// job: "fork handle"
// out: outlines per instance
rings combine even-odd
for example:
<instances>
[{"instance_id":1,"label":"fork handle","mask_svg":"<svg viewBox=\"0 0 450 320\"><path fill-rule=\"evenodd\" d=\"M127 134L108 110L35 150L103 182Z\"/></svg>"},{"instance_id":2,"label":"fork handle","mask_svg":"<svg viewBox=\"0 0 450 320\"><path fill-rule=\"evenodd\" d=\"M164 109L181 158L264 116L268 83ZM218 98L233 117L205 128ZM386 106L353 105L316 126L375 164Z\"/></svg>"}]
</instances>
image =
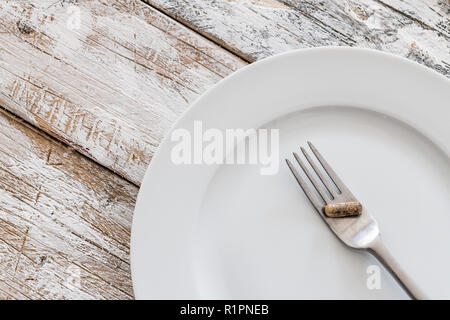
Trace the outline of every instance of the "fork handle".
<instances>
[{"instance_id":1,"label":"fork handle","mask_svg":"<svg viewBox=\"0 0 450 320\"><path fill-rule=\"evenodd\" d=\"M405 271L391 254L381 241L380 237L377 238L371 245L368 249L369 252L377 258L390 273L394 278L402 287L411 299L418 300L425 300L428 298L421 289L417 285L413 280Z\"/></svg>"}]
</instances>

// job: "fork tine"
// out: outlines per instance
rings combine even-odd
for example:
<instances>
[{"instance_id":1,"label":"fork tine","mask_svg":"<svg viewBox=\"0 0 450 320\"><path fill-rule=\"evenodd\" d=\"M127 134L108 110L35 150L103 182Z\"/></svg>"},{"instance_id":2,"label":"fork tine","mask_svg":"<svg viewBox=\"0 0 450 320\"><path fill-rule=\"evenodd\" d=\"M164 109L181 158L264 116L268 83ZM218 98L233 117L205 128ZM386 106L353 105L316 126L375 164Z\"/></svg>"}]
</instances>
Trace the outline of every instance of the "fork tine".
<instances>
[{"instance_id":1,"label":"fork tine","mask_svg":"<svg viewBox=\"0 0 450 320\"><path fill-rule=\"evenodd\" d=\"M311 142L307 141L310 148L322 166L329 176L333 181L340 191L341 193L348 192L350 193L349 189L348 189L339 177L323 157Z\"/></svg>"},{"instance_id":2,"label":"fork tine","mask_svg":"<svg viewBox=\"0 0 450 320\"><path fill-rule=\"evenodd\" d=\"M302 146L300 149L309 163L310 165L318 176L329 192L333 197L334 198L336 198L337 194L337 193L326 178L325 178L323 174L318 168L314 161L312 160L310 156Z\"/></svg>"},{"instance_id":3,"label":"fork tine","mask_svg":"<svg viewBox=\"0 0 450 320\"><path fill-rule=\"evenodd\" d=\"M308 178L322 198L327 204L331 199L322 189L315 179L314 178L301 160L297 153L294 152L293 154L295 158Z\"/></svg>"},{"instance_id":4,"label":"fork tine","mask_svg":"<svg viewBox=\"0 0 450 320\"><path fill-rule=\"evenodd\" d=\"M323 205L314 192L312 192L305 182L301 177L290 161L287 159L285 159L288 166L294 176L306 195L312 204L316 209L319 213L322 213Z\"/></svg>"}]
</instances>

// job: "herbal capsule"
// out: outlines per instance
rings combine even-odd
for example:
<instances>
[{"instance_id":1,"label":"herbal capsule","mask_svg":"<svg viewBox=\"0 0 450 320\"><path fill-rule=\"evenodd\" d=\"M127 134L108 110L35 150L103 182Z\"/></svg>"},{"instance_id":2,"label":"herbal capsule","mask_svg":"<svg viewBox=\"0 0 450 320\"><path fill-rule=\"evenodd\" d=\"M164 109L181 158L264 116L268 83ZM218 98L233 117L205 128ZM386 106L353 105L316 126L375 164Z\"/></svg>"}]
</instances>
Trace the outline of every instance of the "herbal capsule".
<instances>
[{"instance_id":1,"label":"herbal capsule","mask_svg":"<svg viewBox=\"0 0 450 320\"><path fill-rule=\"evenodd\" d=\"M325 208L325 214L329 217L339 217L356 216L361 214L362 212L362 205L358 202L346 202L342 203L337 203L327 204Z\"/></svg>"}]
</instances>

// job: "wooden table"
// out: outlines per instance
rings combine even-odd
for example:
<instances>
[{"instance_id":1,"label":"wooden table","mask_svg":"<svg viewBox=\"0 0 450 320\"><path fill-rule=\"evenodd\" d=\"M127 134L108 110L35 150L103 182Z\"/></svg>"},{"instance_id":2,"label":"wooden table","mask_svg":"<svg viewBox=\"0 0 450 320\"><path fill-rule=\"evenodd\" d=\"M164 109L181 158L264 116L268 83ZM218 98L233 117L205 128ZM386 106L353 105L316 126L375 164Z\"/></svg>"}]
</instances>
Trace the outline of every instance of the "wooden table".
<instances>
[{"instance_id":1,"label":"wooden table","mask_svg":"<svg viewBox=\"0 0 450 320\"><path fill-rule=\"evenodd\" d=\"M0 6L0 299L133 299L129 260L131 219L138 189L145 170L165 133L193 100L224 77L252 62L291 49L321 46L351 46L373 48L409 58L450 77L450 0L440 0L137 0L1 0Z\"/></svg>"}]
</instances>

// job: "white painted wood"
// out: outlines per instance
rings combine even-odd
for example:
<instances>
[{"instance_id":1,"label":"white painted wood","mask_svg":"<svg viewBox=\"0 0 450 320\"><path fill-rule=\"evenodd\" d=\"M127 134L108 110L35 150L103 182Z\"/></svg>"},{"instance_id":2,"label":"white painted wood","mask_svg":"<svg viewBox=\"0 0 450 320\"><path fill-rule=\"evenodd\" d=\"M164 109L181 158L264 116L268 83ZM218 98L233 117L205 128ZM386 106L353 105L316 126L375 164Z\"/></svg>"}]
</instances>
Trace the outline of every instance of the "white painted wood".
<instances>
[{"instance_id":1,"label":"white painted wood","mask_svg":"<svg viewBox=\"0 0 450 320\"><path fill-rule=\"evenodd\" d=\"M337 45L373 48L403 56L419 62L445 75L450 76L450 40L449 4L448 0L314 0L307 1L290 0L144 0L147 2L227 48L250 62L278 53L297 48Z\"/></svg>"},{"instance_id":2,"label":"white painted wood","mask_svg":"<svg viewBox=\"0 0 450 320\"><path fill-rule=\"evenodd\" d=\"M76 6L80 11L80 29L69 29L68 24L73 4L67 1L57 2L50 0L0 1L0 105L47 132L72 146L77 150L116 172L134 183L139 184L151 157L165 133L193 99L226 75L244 65L242 61L140 1L134 0L120 1L92 0L78 1Z\"/></svg>"},{"instance_id":3,"label":"white painted wood","mask_svg":"<svg viewBox=\"0 0 450 320\"><path fill-rule=\"evenodd\" d=\"M129 245L131 222L137 190L135 186L69 148L24 124L0 108L0 300L7 299L129 299L133 297L129 260ZM76 279L79 271L80 278L79 287Z\"/></svg>"}]
</instances>

